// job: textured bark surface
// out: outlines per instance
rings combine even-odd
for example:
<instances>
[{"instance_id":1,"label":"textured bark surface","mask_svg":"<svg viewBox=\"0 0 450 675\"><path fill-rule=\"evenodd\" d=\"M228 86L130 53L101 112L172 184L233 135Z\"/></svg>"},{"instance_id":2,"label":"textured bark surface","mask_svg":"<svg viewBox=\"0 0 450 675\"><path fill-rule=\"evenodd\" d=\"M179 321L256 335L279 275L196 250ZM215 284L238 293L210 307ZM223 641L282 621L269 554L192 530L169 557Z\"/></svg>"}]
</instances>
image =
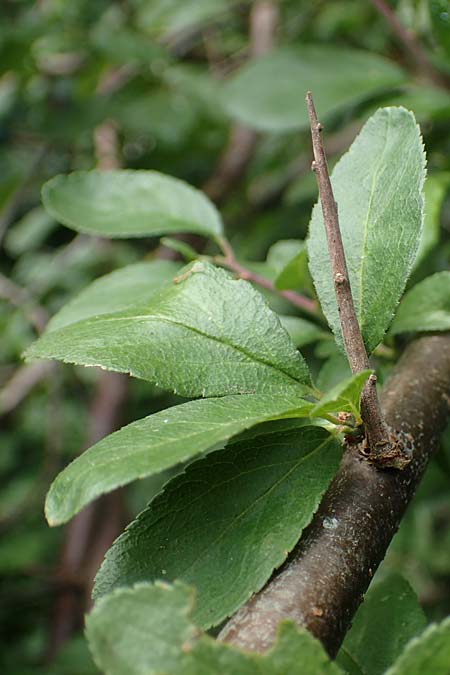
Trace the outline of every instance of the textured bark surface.
<instances>
[{"instance_id":1,"label":"textured bark surface","mask_svg":"<svg viewBox=\"0 0 450 675\"><path fill-rule=\"evenodd\" d=\"M354 448L349 448L344 455L341 466L309 528L286 562L262 590L247 602L227 624L219 635L219 639L255 651L263 651L273 643L279 621L288 618L309 629L324 645L331 656L336 654L375 571L382 560L429 461L438 446L439 435L445 426L450 412L450 334L419 338L407 347L383 393L382 400L383 410L388 423L412 449L412 460L404 470L375 468Z\"/></svg>"}]
</instances>

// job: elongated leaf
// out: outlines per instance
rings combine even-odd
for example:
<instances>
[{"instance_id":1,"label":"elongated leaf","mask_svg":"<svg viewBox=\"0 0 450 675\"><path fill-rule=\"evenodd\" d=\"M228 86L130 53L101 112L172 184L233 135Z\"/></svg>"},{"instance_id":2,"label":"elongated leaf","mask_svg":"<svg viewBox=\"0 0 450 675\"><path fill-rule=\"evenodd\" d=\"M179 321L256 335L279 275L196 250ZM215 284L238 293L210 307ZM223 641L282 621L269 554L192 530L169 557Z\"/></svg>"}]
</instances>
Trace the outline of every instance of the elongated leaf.
<instances>
[{"instance_id":1,"label":"elongated leaf","mask_svg":"<svg viewBox=\"0 0 450 675\"><path fill-rule=\"evenodd\" d=\"M326 391L340 384L341 381L351 376L351 371L346 357L340 353L336 353L326 360L318 374L316 382L316 386L322 391Z\"/></svg>"},{"instance_id":2,"label":"elongated leaf","mask_svg":"<svg viewBox=\"0 0 450 675\"><path fill-rule=\"evenodd\" d=\"M44 185L42 195L44 206L51 215L65 225L77 231L114 238L152 236L176 232L197 232L214 238L222 233L221 219L216 209L204 194L178 179L153 171L102 171L94 170L56 176Z\"/></svg>"},{"instance_id":3,"label":"elongated leaf","mask_svg":"<svg viewBox=\"0 0 450 675\"><path fill-rule=\"evenodd\" d=\"M438 244L440 236L440 217L444 199L450 187L450 173L446 172L441 172L427 177L424 187L425 207L425 211L424 224L422 232L420 244L415 263L416 268L420 264L432 249Z\"/></svg>"},{"instance_id":4,"label":"elongated leaf","mask_svg":"<svg viewBox=\"0 0 450 675\"><path fill-rule=\"evenodd\" d=\"M181 266L173 262L161 260L156 260L149 262L142 262L129 265L97 279L66 305L51 319L48 325L48 330L55 330L87 318L117 311L132 306L142 304L150 299L165 284L173 279Z\"/></svg>"},{"instance_id":5,"label":"elongated leaf","mask_svg":"<svg viewBox=\"0 0 450 675\"><path fill-rule=\"evenodd\" d=\"M450 329L450 271L443 271L430 276L412 288L404 297L399 307L390 331L391 335L407 332L444 331Z\"/></svg>"},{"instance_id":6,"label":"elongated leaf","mask_svg":"<svg viewBox=\"0 0 450 675\"><path fill-rule=\"evenodd\" d=\"M280 273L275 281L275 287L281 290L298 289L303 289L312 290L313 286L309 271L306 246L292 259Z\"/></svg>"},{"instance_id":7,"label":"elongated leaf","mask_svg":"<svg viewBox=\"0 0 450 675\"><path fill-rule=\"evenodd\" d=\"M287 331L296 347L298 348L321 339L332 339L331 334L323 330L315 323L299 317L280 315L279 317L282 325Z\"/></svg>"},{"instance_id":8,"label":"elongated leaf","mask_svg":"<svg viewBox=\"0 0 450 675\"><path fill-rule=\"evenodd\" d=\"M5 238L5 249L14 257L19 256L39 246L56 226L54 219L50 217L42 207L36 207L31 210L10 228Z\"/></svg>"},{"instance_id":9,"label":"elongated leaf","mask_svg":"<svg viewBox=\"0 0 450 675\"><path fill-rule=\"evenodd\" d=\"M405 79L404 73L396 65L372 53L323 45L317 46L307 46L281 49L244 67L223 88L223 99L225 107L233 117L254 128L271 131L286 131L308 127L309 123L304 99L307 90L312 89L322 119L326 119L332 114L371 96L375 93L399 84Z\"/></svg>"},{"instance_id":10,"label":"elongated leaf","mask_svg":"<svg viewBox=\"0 0 450 675\"><path fill-rule=\"evenodd\" d=\"M403 652L392 667L386 673L386 675L424 675L429 673L433 675L445 675L449 672L450 654L450 616L446 620L439 624L433 624L426 629L420 636L410 641Z\"/></svg>"},{"instance_id":11,"label":"elongated leaf","mask_svg":"<svg viewBox=\"0 0 450 675\"><path fill-rule=\"evenodd\" d=\"M400 108L382 108L371 117L349 150L337 164L332 176L333 189L338 206L343 241L346 254L352 291L359 321L367 349L370 353L378 345L390 323L412 267L420 240L423 214L422 188L425 174L424 155L420 134L412 113ZM323 310L339 344L344 349L327 246L321 206L316 204L312 215L308 245L310 268Z\"/></svg>"},{"instance_id":12,"label":"elongated leaf","mask_svg":"<svg viewBox=\"0 0 450 675\"><path fill-rule=\"evenodd\" d=\"M185 461L209 449L248 428L263 421L284 417L307 416L312 404L281 394L277 396L252 395L232 396L218 399L191 401L154 414L125 427L102 440L73 461L53 482L46 500L46 515L50 525L57 525L67 521L89 502L98 496L130 481L158 473L169 467Z\"/></svg>"},{"instance_id":13,"label":"elongated leaf","mask_svg":"<svg viewBox=\"0 0 450 675\"><path fill-rule=\"evenodd\" d=\"M232 613L254 592L259 590L297 542L303 529L310 521L339 463L340 457L339 444L325 431L317 427L304 427L296 430L267 434L236 444L211 454L188 467L185 472L174 478L126 530L109 551L97 577L94 594L98 598L116 587L131 585L137 581L152 581L159 578L173 580L179 578L196 586L198 594L195 621L203 627L215 626Z\"/></svg>"},{"instance_id":14,"label":"elongated leaf","mask_svg":"<svg viewBox=\"0 0 450 675\"><path fill-rule=\"evenodd\" d=\"M360 400L362 392L369 376L373 371L367 370L353 375L349 378L338 384L325 394L318 404L313 407L311 413L311 417L323 417L333 413L336 414L341 411L349 413L355 416L358 423L360 420Z\"/></svg>"},{"instance_id":15,"label":"elongated leaf","mask_svg":"<svg viewBox=\"0 0 450 675\"><path fill-rule=\"evenodd\" d=\"M285 267L300 251L304 249L305 245L304 241L295 239L283 239L285 240L280 240L271 246L267 253L266 260L267 263L278 275Z\"/></svg>"},{"instance_id":16,"label":"elongated leaf","mask_svg":"<svg viewBox=\"0 0 450 675\"><path fill-rule=\"evenodd\" d=\"M282 624L274 647L265 654L252 654L219 642L201 633L193 623L190 617L194 603L195 591L181 583L173 585L157 583L153 584L137 584L131 589L122 589L101 600L87 617L86 632L96 663L106 675L212 675L308 675L338 675L343 672L329 659L320 643L306 631L299 631L292 622Z\"/></svg>"},{"instance_id":17,"label":"elongated leaf","mask_svg":"<svg viewBox=\"0 0 450 675\"><path fill-rule=\"evenodd\" d=\"M312 281L309 272L307 256L307 251L305 242L298 240L281 240L272 246L269 251L267 257L267 263L277 272L277 276L275 280L275 287L281 290L296 289L305 289L312 290Z\"/></svg>"},{"instance_id":18,"label":"elongated leaf","mask_svg":"<svg viewBox=\"0 0 450 675\"><path fill-rule=\"evenodd\" d=\"M418 602L417 597L410 585L401 576L393 575L371 588L357 613L352 626L344 641L337 658L337 662L352 675L382 675L400 654L408 641L423 631L427 623L426 618Z\"/></svg>"},{"instance_id":19,"label":"elongated leaf","mask_svg":"<svg viewBox=\"0 0 450 675\"><path fill-rule=\"evenodd\" d=\"M448 58L450 56L450 17L448 0L429 0L428 4L433 32L433 36Z\"/></svg>"},{"instance_id":20,"label":"elongated leaf","mask_svg":"<svg viewBox=\"0 0 450 675\"><path fill-rule=\"evenodd\" d=\"M247 282L233 279L228 273L209 264L197 262L190 266L170 285L165 287L144 306L90 318L47 333L27 350L26 357L52 358L76 364L98 366L146 379L188 397L207 396L274 391L290 388L302 390L309 381L307 366L274 313L269 308L262 296Z\"/></svg>"}]
</instances>

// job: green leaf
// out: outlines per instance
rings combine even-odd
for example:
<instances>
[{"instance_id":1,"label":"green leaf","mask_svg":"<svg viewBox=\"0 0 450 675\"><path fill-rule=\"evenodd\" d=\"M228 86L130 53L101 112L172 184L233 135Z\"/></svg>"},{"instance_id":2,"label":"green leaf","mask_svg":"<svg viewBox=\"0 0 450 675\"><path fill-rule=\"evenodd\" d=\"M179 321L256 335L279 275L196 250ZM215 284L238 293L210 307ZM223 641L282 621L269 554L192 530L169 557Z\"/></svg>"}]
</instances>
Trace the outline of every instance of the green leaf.
<instances>
[{"instance_id":1,"label":"green leaf","mask_svg":"<svg viewBox=\"0 0 450 675\"><path fill-rule=\"evenodd\" d=\"M299 289L303 289L312 290L312 282L309 271L306 246L290 261L278 276L275 281L276 288L280 290Z\"/></svg>"},{"instance_id":2,"label":"green leaf","mask_svg":"<svg viewBox=\"0 0 450 675\"><path fill-rule=\"evenodd\" d=\"M50 217L42 207L36 207L28 212L17 222L9 230L5 238L5 248L13 257L17 257L39 246L56 226L54 219Z\"/></svg>"},{"instance_id":3,"label":"green leaf","mask_svg":"<svg viewBox=\"0 0 450 675\"><path fill-rule=\"evenodd\" d=\"M331 414L336 414L341 411L349 413L355 416L357 422L360 423L360 400L362 392L369 376L374 371L370 370L365 370L352 376L335 386L323 396L319 403L314 406L310 413L312 417L325 417Z\"/></svg>"},{"instance_id":4,"label":"green leaf","mask_svg":"<svg viewBox=\"0 0 450 675\"><path fill-rule=\"evenodd\" d=\"M443 203L450 186L450 173L442 172L427 177L424 186L425 210L424 225L418 252L415 263L415 268L419 265L432 249L437 246L440 238L440 219Z\"/></svg>"},{"instance_id":5,"label":"green leaf","mask_svg":"<svg viewBox=\"0 0 450 675\"><path fill-rule=\"evenodd\" d=\"M194 261L199 257L198 252L193 249L188 243L180 239L176 239L168 237L164 237L159 241L162 245L174 251L179 254L182 258L188 262Z\"/></svg>"},{"instance_id":6,"label":"green leaf","mask_svg":"<svg viewBox=\"0 0 450 675\"><path fill-rule=\"evenodd\" d=\"M408 83L403 87L383 97L383 106L401 106L413 112L417 120L425 123L431 121L447 120L450 112L450 97L449 92L442 88L435 86L429 86L423 81L419 84ZM364 109L367 115L369 111L374 113L380 104L379 101L375 100Z\"/></svg>"},{"instance_id":7,"label":"green leaf","mask_svg":"<svg viewBox=\"0 0 450 675\"><path fill-rule=\"evenodd\" d=\"M447 58L450 57L450 10L448 0L429 0L428 4L433 31L433 36L437 41L444 52Z\"/></svg>"},{"instance_id":8,"label":"green leaf","mask_svg":"<svg viewBox=\"0 0 450 675\"><path fill-rule=\"evenodd\" d=\"M183 653L183 645L195 642L198 637L198 630L188 618L194 604L195 591L181 584L171 585L158 583L154 585L140 584L131 589L123 590L109 596L98 603L87 617L86 624L86 634L96 663L106 675L160 675L164 673L177 675L181 673L187 649Z\"/></svg>"},{"instance_id":9,"label":"green leaf","mask_svg":"<svg viewBox=\"0 0 450 675\"><path fill-rule=\"evenodd\" d=\"M322 496L338 467L341 453L337 441L321 428L308 426L295 430L263 434L213 453L189 466L185 472L175 477L126 530L109 551L97 576L94 594L96 598L119 586L128 586L138 581L153 581L159 578L170 580L181 579L196 586L198 594L195 621L204 628L218 624L264 585L274 569L280 566L294 546L319 505Z\"/></svg>"},{"instance_id":10,"label":"green leaf","mask_svg":"<svg viewBox=\"0 0 450 675\"><path fill-rule=\"evenodd\" d=\"M99 601L87 617L86 628L87 637L96 662L106 675L195 675L293 675L339 675L343 672L330 661L321 644L306 631L297 629L293 623L285 622L281 624L274 647L264 654L245 652L204 635L197 629L190 618L194 602L194 590L178 582L173 586L161 583L151 584L138 584L131 589L122 589Z\"/></svg>"},{"instance_id":11,"label":"green leaf","mask_svg":"<svg viewBox=\"0 0 450 675\"><path fill-rule=\"evenodd\" d=\"M338 664L353 675L382 675L401 653L410 639L422 632L428 622L418 602L417 597L407 581L397 575L392 575L370 589L353 622L352 627L346 637L337 657Z\"/></svg>"},{"instance_id":12,"label":"green leaf","mask_svg":"<svg viewBox=\"0 0 450 675\"><path fill-rule=\"evenodd\" d=\"M144 303L157 293L162 286L171 281L180 268L179 264L161 259L149 262L142 262L129 265L97 279L66 305L50 320L47 330L56 330L72 323L95 316L107 314Z\"/></svg>"},{"instance_id":13,"label":"green leaf","mask_svg":"<svg viewBox=\"0 0 450 675\"><path fill-rule=\"evenodd\" d=\"M127 426L105 438L77 458L61 472L51 486L46 502L46 515L50 525L57 525L67 521L88 503L100 495L139 478L143 478L160 472L170 467L190 459L254 425L267 420L308 415L312 404L300 400L294 395L274 394L269 396L259 395L230 396L217 399L191 401L151 415Z\"/></svg>"},{"instance_id":14,"label":"green leaf","mask_svg":"<svg viewBox=\"0 0 450 675\"><path fill-rule=\"evenodd\" d=\"M449 671L450 655L450 616L441 623L430 625L420 636L410 641L403 652L391 668L386 673L386 675L424 675L429 673L431 675L448 675Z\"/></svg>"},{"instance_id":15,"label":"green leaf","mask_svg":"<svg viewBox=\"0 0 450 675\"><path fill-rule=\"evenodd\" d=\"M233 279L228 273L207 263L197 262L187 267L171 285L165 287L144 306L89 318L45 334L25 352L28 358L52 358L76 364L96 366L129 374L154 382L183 396L191 397L277 391L295 388L300 393L310 381L306 364L264 299L248 282Z\"/></svg>"},{"instance_id":16,"label":"green leaf","mask_svg":"<svg viewBox=\"0 0 450 675\"><path fill-rule=\"evenodd\" d=\"M272 246L269 250L267 257L267 262L277 273L275 280L275 287L281 290L298 289L304 289L313 290L311 278L309 272L307 256L307 251L305 242L297 240L281 240Z\"/></svg>"},{"instance_id":17,"label":"green leaf","mask_svg":"<svg viewBox=\"0 0 450 675\"><path fill-rule=\"evenodd\" d=\"M424 153L419 130L411 113L402 108L384 108L377 111L368 121L350 149L337 164L332 175L333 190L338 206L342 236L356 311L367 349L370 353L378 345L391 321L412 267L420 240L423 215L422 188L425 174ZM311 221L308 248L311 271L322 308L341 348L344 349L320 202L314 208Z\"/></svg>"},{"instance_id":18,"label":"green leaf","mask_svg":"<svg viewBox=\"0 0 450 675\"><path fill-rule=\"evenodd\" d=\"M306 91L312 89L317 107L323 120L327 119L332 115L377 93L402 83L405 78L404 72L391 62L372 53L329 46L323 44L281 49L243 67L223 88L223 102L230 115L253 128L269 131L287 131L310 127L305 102Z\"/></svg>"},{"instance_id":19,"label":"green leaf","mask_svg":"<svg viewBox=\"0 0 450 675\"><path fill-rule=\"evenodd\" d=\"M407 332L445 331L450 329L450 271L443 271L426 278L408 291L401 302L390 330L391 335Z\"/></svg>"},{"instance_id":20,"label":"green leaf","mask_svg":"<svg viewBox=\"0 0 450 675\"><path fill-rule=\"evenodd\" d=\"M336 353L326 360L319 372L317 376L316 385L320 391L326 391L340 384L341 381L351 376L351 371L346 357L340 353Z\"/></svg>"},{"instance_id":21,"label":"green leaf","mask_svg":"<svg viewBox=\"0 0 450 675\"><path fill-rule=\"evenodd\" d=\"M279 318L282 325L287 331L296 347L298 348L321 339L332 339L330 333L324 331L316 324L303 318L292 316L280 315Z\"/></svg>"},{"instance_id":22,"label":"green leaf","mask_svg":"<svg viewBox=\"0 0 450 675\"><path fill-rule=\"evenodd\" d=\"M94 170L56 176L45 184L42 191L43 203L49 214L65 225L80 232L115 238L149 236L178 232L194 232L215 238L222 233L221 218L214 206L204 194L180 180L154 171L136 171L128 170L106 171Z\"/></svg>"},{"instance_id":23,"label":"green leaf","mask_svg":"<svg viewBox=\"0 0 450 675\"><path fill-rule=\"evenodd\" d=\"M304 241L295 239L285 239L278 241L270 247L267 253L266 260L267 263L278 275L285 267L299 252L303 250L305 245Z\"/></svg>"}]
</instances>

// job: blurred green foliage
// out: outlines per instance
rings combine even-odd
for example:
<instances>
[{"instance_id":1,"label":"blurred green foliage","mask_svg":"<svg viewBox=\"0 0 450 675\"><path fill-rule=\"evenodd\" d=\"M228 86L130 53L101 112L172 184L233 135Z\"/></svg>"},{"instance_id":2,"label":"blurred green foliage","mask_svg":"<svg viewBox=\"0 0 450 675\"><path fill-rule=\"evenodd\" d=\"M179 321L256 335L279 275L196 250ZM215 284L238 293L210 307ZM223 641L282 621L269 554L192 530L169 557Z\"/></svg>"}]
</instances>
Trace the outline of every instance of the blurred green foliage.
<instances>
[{"instance_id":1,"label":"blurred green foliage","mask_svg":"<svg viewBox=\"0 0 450 675\"><path fill-rule=\"evenodd\" d=\"M237 79L245 66L249 51L248 22L251 3L222 0L76 0L7 0L0 4L0 236L3 246L0 256L0 454L0 578L2 635L0 649L0 668L10 675L49 673L73 675L96 673L83 640L77 636L67 643L50 666L46 660L51 648L55 606L65 580L58 577L58 562L66 531L48 529L43 517L43 500L50 481L84 447L98 371L55 366L14 402L13 379L24 373L21 353L36 336L40 320L51 315L92 280L127 263L155 257L157 239L110 242L74 234L51 219L40 207L40 187L54 174L93 168L99 160L94 131L107 120L114 120L123 167L156 169L201 187L213 173L239 109ZM276 40L280 46L297 49L311 44L321 54L355 49L383 58L400 77L376 84L377 88L335 102L327 89L330 110L324 110L332 157L342 154L371 112L382 104L402 104L414 111L423 129L431 177L450 171L450 93L427 80L369 2L362 0L282 0ZM281 240L304 240L316 191L308 171L310 158L308 131L299 123L298 128L263 131L246 174L222 206L227 230L239 255L260 273L272 278L278 273L273 254L264 262L270 246ZM393 568L410 579L429 617L440 618L450 612L450 431L395 539L380 575ZM414 31L434 64L450 78L449 3L442 0L401 0L394 4L404 25ZM433 214L429 244L411 280L414 284L434 272L448 268L450 251L450 204L447 182L427 211ZM346 376L346 368L321 325L318 342L303 349L322 387L331 386ZM175 398L141 381L132 382L121 422L125 423L176 402ZM165 478L132 485L125 494L128 518L134 517ZM391 338L375 353L381 377L386 377L406 338ZM310 89L343 77L337 57L318 69ZM269 96L273 84L264 71L254 87ZM287 315L296 313L283 299L269 296L277 310ZM303 82L289 81L296 106L303 97ZM353 70L350 51L345 67Z\"/></svg>"}]
</instances>

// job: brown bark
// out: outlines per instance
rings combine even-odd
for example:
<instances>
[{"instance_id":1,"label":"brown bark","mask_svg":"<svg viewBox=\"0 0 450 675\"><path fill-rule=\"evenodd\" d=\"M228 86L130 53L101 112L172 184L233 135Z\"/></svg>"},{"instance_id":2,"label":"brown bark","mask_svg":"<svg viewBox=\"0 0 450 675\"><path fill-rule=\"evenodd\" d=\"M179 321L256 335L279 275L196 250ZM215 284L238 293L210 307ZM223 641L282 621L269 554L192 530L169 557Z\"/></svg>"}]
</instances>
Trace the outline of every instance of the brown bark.
<instances>
[{"instance_id":1,"label":"brown bark","mask_svg":"<svg viewBox=\"0 0 450 675\"><path fill-rule=\"evenodd\" d=\"M316 174L326 233L327 242L342 333L349 364L353 373L362 372L370 367L368 356L356 314L340 227L337 204L335 200L328 169L327 161L321 134L323 127L318 120L311 92L307 92L306 98L310 122L314 159L312 167ZM372 453L377 454L386 449L391 451L388 430L382 416L376 386L376 376L371 374L364 389L361 404L361 410L367 436Z\"/></svg>"},{"instance_id":2,"label":"brown bark","mask_svg":"<svg viewBox=\"0 0 450 675\"><path fill-rule=\"evenodd\" d=\"M349 447L345 453L340 468L311 524L283 566L261 592L252 597L228 623L219 635L219 639L255 651L264 651L274 642L278 622L283 619L290 619L310 630L324 645L331 656L336 654L375 571L382 560L429 461L438 446L440 432L446 425L450 411L450 334L444 334L419 338L407 347L383 393L382 406L388 424L399 432L412 450L412 460L404 470L377 468L358 452L357 447Z\"/></svg>"}]
</instances>

